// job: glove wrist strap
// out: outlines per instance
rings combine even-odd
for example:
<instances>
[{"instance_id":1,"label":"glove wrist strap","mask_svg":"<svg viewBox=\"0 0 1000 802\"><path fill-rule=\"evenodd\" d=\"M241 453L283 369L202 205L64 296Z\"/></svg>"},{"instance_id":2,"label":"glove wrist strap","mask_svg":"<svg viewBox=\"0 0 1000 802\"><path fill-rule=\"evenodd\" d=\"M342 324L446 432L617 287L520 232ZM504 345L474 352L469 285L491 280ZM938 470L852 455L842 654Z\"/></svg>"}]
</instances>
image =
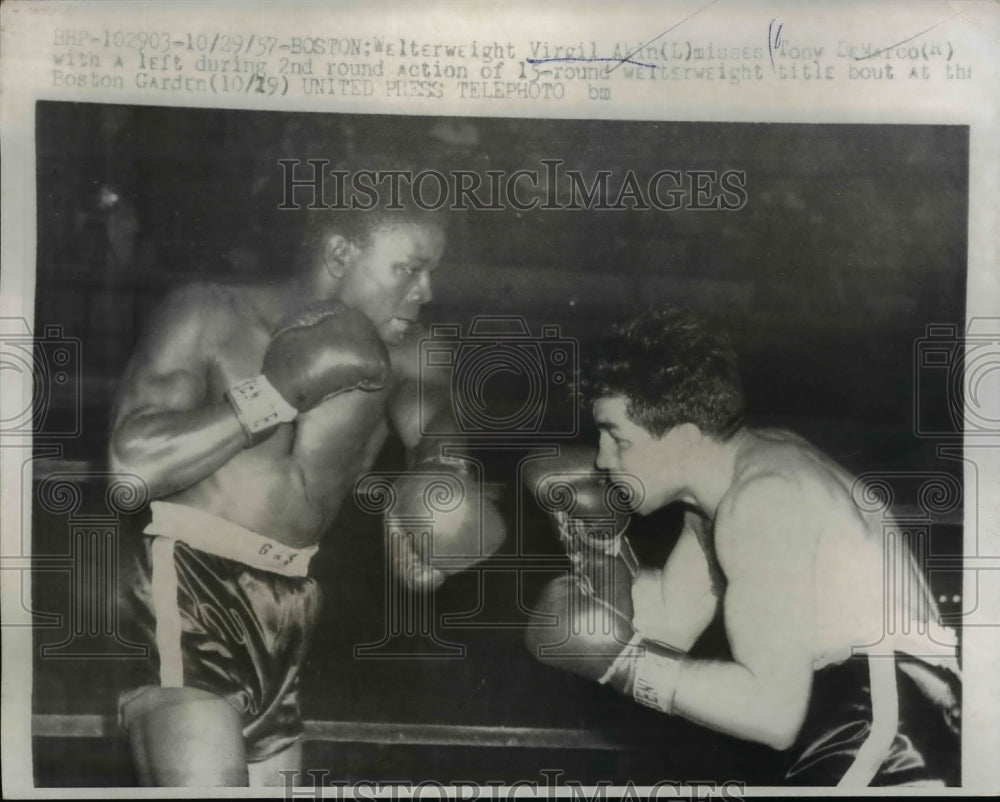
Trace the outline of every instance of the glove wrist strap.
<instances>
[{"instance_id":1,"label":"glove wrist strap","mask_svg":"<svg viewBox=\"0 0 1000 802\"><path fill-rule=\"evenodd\" d=\"M631 694L638 703L672 715L683 662L687 655L684 651L662 644L643 640L644 653L635 659Z\"/></svg>"},{"instance_id":2,"label":"glove wrist strap","mask_svg":"<svg viewBox=\"0 0 1000 802\"><path fill-rule=\"evenodd\" d=\"M636 702L668 714L672 714L683 660L687 656L685 652L666 645L645 640L640 633L636 633L598 682L602 684L608 684L625 694L632 696Z\"/></svg>"},{"instance_id":3,"label":"glove wrist strap","mask_svg":"<svg viewBox=\"0 0 1000 802\"><path fill-rule=\"evenodd\" d=\"M299 412L285 400L263 374L236 383L226 392L225 397L232 407L251 444L255 442L256 436L275 427L281 423L294 421Z\"/></svg>"}]
</instances>

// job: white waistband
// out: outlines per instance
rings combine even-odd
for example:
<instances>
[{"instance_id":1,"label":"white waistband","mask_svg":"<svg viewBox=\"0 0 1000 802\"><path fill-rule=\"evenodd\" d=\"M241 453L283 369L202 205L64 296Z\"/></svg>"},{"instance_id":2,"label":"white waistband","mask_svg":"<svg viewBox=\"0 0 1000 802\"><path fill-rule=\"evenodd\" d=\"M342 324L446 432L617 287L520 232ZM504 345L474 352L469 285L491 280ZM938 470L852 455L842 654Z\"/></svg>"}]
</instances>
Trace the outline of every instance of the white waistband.
<instances>
[{"instance_id":1,"label":"white waistband","mask_svg":"<svg viewBox=\"0 0 1000 802\"><path fill-rule=\"evenodd\" d=\"M291 547L212 514L189 506L169 502L155 501L151 503L152 520L144 530L145 534L175 539L201 551L242 563L255 568L288 576L302 577L307 575L309 562L319 547L297 548Z\"/></svg>"}]
</instances>

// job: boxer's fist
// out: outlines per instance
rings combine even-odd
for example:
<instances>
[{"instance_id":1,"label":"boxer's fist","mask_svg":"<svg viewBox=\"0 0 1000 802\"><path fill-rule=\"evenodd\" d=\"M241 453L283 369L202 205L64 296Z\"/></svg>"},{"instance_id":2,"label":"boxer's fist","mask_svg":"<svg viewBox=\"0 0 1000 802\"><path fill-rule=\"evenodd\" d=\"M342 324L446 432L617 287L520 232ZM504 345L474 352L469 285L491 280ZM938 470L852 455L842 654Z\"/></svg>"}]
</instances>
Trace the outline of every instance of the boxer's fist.
<instances>
[{"instance_id":1,"label":"boxer's fist","mask_svg":"<svg viewBox=\"0 0 1000 802\"><path fill-rule=\"evenodd\" d=\"M561 446L559 455L532 459L525 464L522 476L525 485L546 512L550 513L559 526L560 534L565 536L580 535L590 538L602 539L615 537L626 529L630 516L626 504L631 488L595 468L594 461L596 453L593 449L575 446Z\"/></svg>"},{"instance_id":2,"label":"boxer's fist","mask_svg":"<svg viewBox=\"0 0 1000 802\"><path fill-rule=\"evenodd\" d=\"M624 534L630 520L630 506L637 491L629 477L610 475L595 468L593 449L564 445L557 456L534 459L526 463L522 475L525 486L533 495L541 508L549 514L575 570L590 581L595 589L605 585L610 563L621 561L627 566L633 577L638 573L639 565Z\"/></svg>"},{"instance_id":3,"label":"boxer's fist","mask_svg":"<svg viewBox=\"0 0 1000 802\"><path fill-rule=\"evenodd\" d=\"M415 472L403 475L394 482L395 501L388 515L390 538L390 564L395 574L413 588L436 588L446 577L459 572L493 555L501 546L506 536L506 528L497 508L462 460L432 460L421 463Z\"/></svg>"},{"instance_id":4,"label":"boxer's fist","mask_svg":"<svg viewBox=\"0 0 1000 802\"><path fill-rule=\"evenodd\" d=\"M634 634L631 624L631 604L627 587L617 600L625 604L622 608L591 593L576 575L557 578L547 585L536 605L536 610L526 625L525 644L531 654L542 663L569 671L590 680L608 683L611 670L626 649L635 648L631 642ZM624 684L620 688L612 681L612 687L625 692Z\"/></svg>"},{"instance_id":5,"label":"boxer's fist","mask_svg":"<svg viewBox=\"0 0 1000 802\"><path fill-rule=\"evenodd\" d=\"M264 357L262 373L287 403L300 412L308 411L326 398L351 390L380 390L389 382L390 368L388 352L372 323L360 312L339 302L328 302L307 307L282 324L272 337Z\"/></svg>"},{"instance_id":6,"label":"boxer's fist","mask_svg":"<svg viewBox=\"0 0 1000 802\"><path fill-rule=\"evenodd\" d=\"M266 438L278 424L293 421L299 413L307 411L329 397L351 390L381 390L389 380L390 364L387 350L370 321L361 313L339 302L323 302L306 307L281 324L272 337L264 356L261 376L243 380L230 388L226 395L247 435L250 445Z\"/></svg>"},{"instance_id":7,"label":"boxer's fist","mask_svg":"<svg viewBox=\"0 0 1000 802\"><path fill-rule=\"evenodd\" d=\"M632 625L630 604L620 608L615 602L624 603L624 598L607 601L593 595L577 576L573 575L549 582L537 605L537 610L528 623L525 634L525 645L541 663L565 670L608 686L644 705L668 714L673 713L680 672L687 654L669 645L640 637Z\"/></svg>"}]
</instances>

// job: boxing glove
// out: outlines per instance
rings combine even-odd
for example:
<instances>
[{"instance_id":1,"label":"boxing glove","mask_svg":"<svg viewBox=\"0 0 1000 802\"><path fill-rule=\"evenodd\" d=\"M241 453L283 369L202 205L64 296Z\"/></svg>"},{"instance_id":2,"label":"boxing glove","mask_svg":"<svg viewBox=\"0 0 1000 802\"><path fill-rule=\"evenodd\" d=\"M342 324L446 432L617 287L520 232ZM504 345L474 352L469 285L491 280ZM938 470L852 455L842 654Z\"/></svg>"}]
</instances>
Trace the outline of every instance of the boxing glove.
<instances>
[{"instance_id":1,"label":"boxing glove","mask_svg":"<svg viewBox=\"0 0 1000 802\"><path fill-rule=\"evenodd\" d=\"M571 574L554 580L545 587L525 630L525 644L533 656L544 664L563 669L595 681L603 678L624 650L629 648L633 634L629 584L623 583L614 599L606 600L594 594L579 575Z\"/></svg>"},{"instance_id":2,"label":"boxing glove","mask_svg":"<svg viewBox=\"0 0 1000 802\"><path fill-rule=\"evenodd\" d=\"M629 594L621 592L610 602L593 594L578 576L571 575L553 580L545 589L525 629L525 644L533 656L544 664L566 670L593 681L606 685L644 705L671 714L679 678L686 654L668 645L644 638L632 628L631 600Z\"/></svg>"},{"instance_id":3,"label":"boxing glove","mask_svg":"<svg viewBox=\"0 0 1000 802\"><path fill-rule=\"evenodd\" d=\"M525 486L533 495L541 508L548 513L576 572L593 584L595 590L607 582L607 563L620 560L627 566L633 578L638 574L639 565L625 535L631 517L629 512L637 490L636 481L631 477L598 471L594 466L595 450L576 446L562 446L557 456L533 459L525 463L522 476Z\"/></svg>"},{"instance_id":4,"label":"boxing glove","mask_svg":"<svg viewBox=\"0 0 1000 802\"><path fill-rule=\"evenodd\" d=\"M434 588L447 577L464 570L494 554L506 539L506 528L500 513L464 460L437 456L419 463L414 472L402 475L392 484L396 499L387 515L391 559L390 564L397 575L413 588Z\"/></svg>"},{"instance_id":5,"label":"boxing glove","mask_svg":"<svg viewBox=\"0 0 1000 802\"><path fill-rule=\"evenodd\" d=\"M282 323L272 336L264 356L261 376L236 383L226 395L252 443L281 423L293 421L300 412L308 411L329 397L352 390L374 391L384 388L390 379L390 365L388 353L374 326L363 314L339 302L333 301L307 306Z\"/></svg>"}]
</instances>

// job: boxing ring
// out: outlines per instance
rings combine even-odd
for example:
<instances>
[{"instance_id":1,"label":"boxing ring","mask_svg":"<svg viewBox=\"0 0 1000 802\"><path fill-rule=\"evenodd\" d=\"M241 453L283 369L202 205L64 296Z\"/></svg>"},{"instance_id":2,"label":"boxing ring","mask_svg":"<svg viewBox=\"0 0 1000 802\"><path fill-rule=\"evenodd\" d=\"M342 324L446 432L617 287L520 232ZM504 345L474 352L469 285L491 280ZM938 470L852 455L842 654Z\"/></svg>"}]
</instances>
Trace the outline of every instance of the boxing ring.
<instances>
[{"instance_id":1,"label":"boxing ring","mask_svg":"<svg viewBox=\"0 0 1000 802\"><path fill-rule=\"evenodd\" d=\"M401 722L374 722L305 720L305 742L382 744L386 745L457 746L539 749L571 749L613 751L625 751L630 745L599 731L560 728L417 724ZM33 735L37 738L69 738L92 739L121 737L116 717L91 714L37 714L32 717Z\"/></svg>"},{"instance_id":2,"label":"boxing ring","mask_svg":"<svg viewBox=\"0 0 1000 802\"><path fill-rule=\"evenodd\" d=\"M404 776L418 782L425 767L435 781L538 780L541 769L562 771L582 782L647 781L698 776L766 783L769 751L711 733L681 720L664 717L572 675L539 665L522 646L523 624L537 585L568 567L545 517L517 503L504 511L548 544L521 543L458 575L421 602L406 601L389 578L378 531L384 518L376 507L352 510L343 528L354 535L323 547L314 564L316 579L330 590L318 630L325 633L303 673L304 768L356 780ZM82 786L133 784L127 741L114 715L116 694L137 648L120 635L113 589L119 581L118 549L142 524L141 498L120 487L108 489L107 477L81 466L43 462L35 467L35 553L21 562L33 572L37 621L32 731L39 784L71 763L83 771L74 781ZM908 525L910 547L927 566L935 596L946 615L961 610L961 510L942 512L932 521L920 508L896 503L893 520ZM949 531L959 550L949 555L914 534L929 533L931 526ZM348 581L338 567L350 558L356 578ZM641 530L633 539L644 544Z\"/></svg>"}]
</instances>

